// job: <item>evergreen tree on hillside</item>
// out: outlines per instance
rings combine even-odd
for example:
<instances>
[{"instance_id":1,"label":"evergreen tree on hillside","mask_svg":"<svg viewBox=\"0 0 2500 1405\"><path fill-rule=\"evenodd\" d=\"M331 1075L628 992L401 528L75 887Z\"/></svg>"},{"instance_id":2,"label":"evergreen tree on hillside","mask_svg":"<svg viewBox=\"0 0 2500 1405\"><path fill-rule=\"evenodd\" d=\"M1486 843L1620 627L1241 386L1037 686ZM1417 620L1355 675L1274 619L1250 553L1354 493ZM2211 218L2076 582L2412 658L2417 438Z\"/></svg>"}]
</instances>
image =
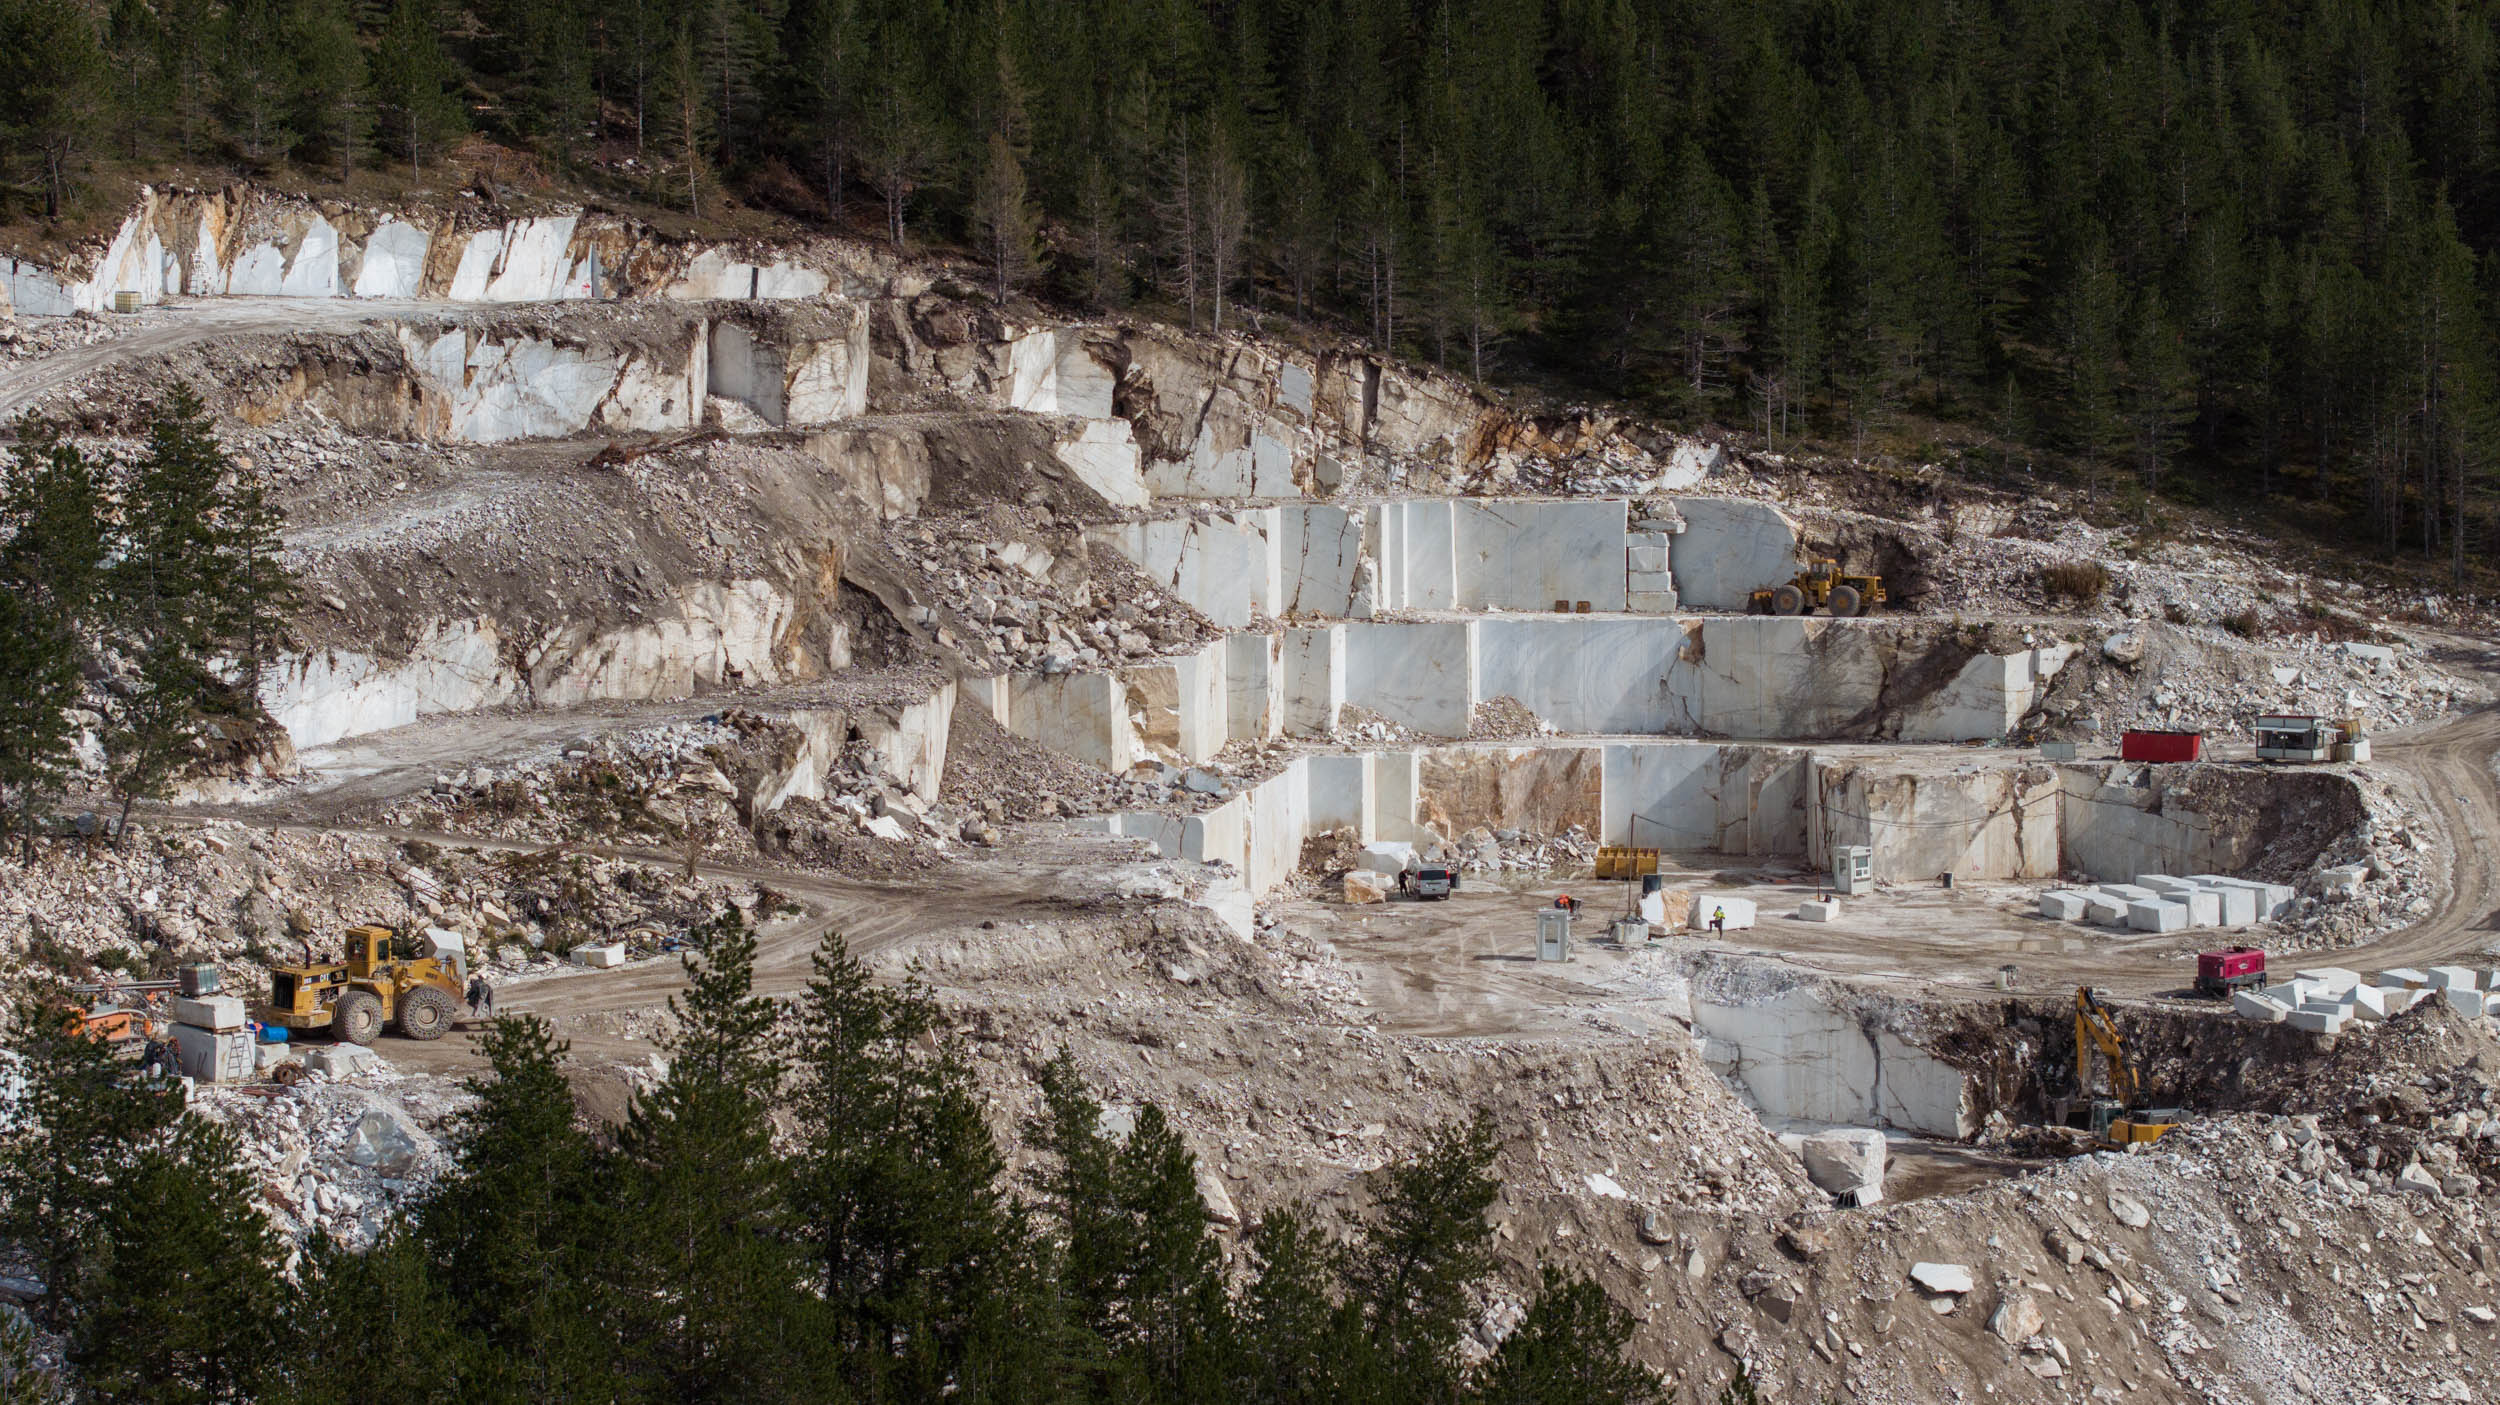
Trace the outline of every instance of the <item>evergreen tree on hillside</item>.
<instances>
[{"instance_id":1,"label":"evergreen tree on hillside","mask_svg":"<svg viewBox=\"0 0 2500 1405\"><path fill-rule=\"evenodd\" d=\"M458 134L464 125L461 109L449 90L456 74L440 43L441 25L433 0L392 0L370 63L371 88L380 119L377 126L384 148L407 161L411 175L420 177L428 157L439 157L441 147Z\"/></svg>"},{"instance_id":2,"label":"evergreen tree on hillside","mask_svg":"<svg viewBox=\"0 0 2500 1405\"><path fill-rule=\"evenodd\" d=\"M393 1228L370 1247L350 1247L321 1234L305 1247L261 1377L256 1405L334 1405L344 1396L386 1381L394 1398L520 1405L565 1397L526 1394L515 1386L515 1363L466 1332L448 1295L451 1284L435 1275L424 1251L404 1228Z\"/></svg>"},{"instance_id":3,"label":"evergreen tree on hillside","mask_svg":"<svg viewBox=\"0 0 2500 1405\"><path fill-rule=\"evenodd\" d=\"M793 1059L792 1106L798 1123L791 1203L816 1269L851 1389L862 1400L912 1401L947 1392L982 1400L1014 1397L1054 1372L1055 1297L1025 1216L1002 1189L1005 1166L986 1125L972 1071L925 991L879 987L836 934L816 954Z\"/></svg>"},{"instance_id":4,"label":"evergreen tree on hillside","mask_svg":"<svg viewBox=\"0 0 2500 1405\"><path fill-rule=\"evenodd\" d=\"M984 260L991 268L994 295L1003 302L1010 292L1027 284L1040 267L1039 217L1028 196L1023 167L1005 134L994 131L988 138L986 158L980 176L980 192L973 211L974 228Z\"/></svg>"},{"instance_id":5,"label":"evergreen tree on hillside","mask_svg":"<svg viewBox=\"0 0 2500 1405\"><path fill-rule=\"evenodd\" d=\"M255 1200L251 1175L241 1164L234 1133L203 1118L186 1116L117 1171L100 1215L105 1250L79 1287L84 1303L72 1336L71 1356L87 1386L101 1398L161 1405L187 1405L253 1398L260 1375L271 1365L272 1324L282 1303L278 1244Z\"/></svg>"},{"instance_id":6,"label":"evergreen tree on hillside","mask_svg":"<svg viewBox=\"0 0 2500 1405\"><path fill-rule=\"evenodd\" d=\"M18 425L18 436L0 486L0 660L0 800L9 804L30 862L39 809L59 795L73 766L74 729L66 712L82 699L81 675L101 593L106 542L106 506L94 467L75 446L62 441L49 427L27 419Z\"/></svg>"},{"instance_id":7,"label":"evergreen tree on hillside","mask_svg":"<svg viewBox=\"0 0 2500 1405\"><path fill-rule=\"evenodd\" d=\"M290 41L295 48L298 76L292 120L308 140L309 152L334 178L345 181L363 158L373 127L373 100L367 65L349 0L297 0L290 17Z\"/></svg>"},{"instance_id":8,"label":"evergreen tree on hillside","mask_svg":"<svg viewBox=\"0 0 2500 1405\"><path fill-rule=\"evenodd\" d=\"M21 839L23 858L31 864L41 808L61 794L76 763L71 748L75 732L67 713L82 697L80 663L85 649L58 614L14 590L0 589L0 797Z\"/></svg>"},{"instance_id":9,"label":"evergreen tree on hillside","mask_svg":"<svg viewBox=\"0 0 2500 1405\"><path fill-rule=\"evenodd\" d=\"M293 96L298 91L297 54L288 14L279 0L227 0L215 40L220 59L216 80L219 113L247 166L258 169L292 149L298 136L291 125L295 114Z\"/></svg>"},{"instance_id":10,"label":"evergreen tree on hillside","mask_svg":"<svg viewBox=\"0 0 2500 1405\"><path fill-rule=\"evenodd\" d=\"M56 1331L74 1325L80 1285L95 1281L112 1252L116 1187L132 1167L138 1153L182 1112L176 1085L140 1082L107 1044L77 1031L67 1005L43 992L21 991L11 1022L12 1078L0 1081L0 1237L20 1247L48 1292L37 1315Z\"/></svg>"},{"instance_id":11,"label":"evergreen tree on hillside","mask_svg":"<svg viewBox=\"0 0 2500 1405\"><path fill-rule=\"evenodd\" d=\"M1438 1130L1412 1160L1375 1173L1377 1202L1348 1263L1346 1280L1377 1353L1377 1369L1384 1373L1371 1389L1396 1389L1404 1399L1420 1401L1457 1400L1463 1373L1456 1346L1471 1320L1469 1287L1491 1269L1490 1228L1484 1217L1498 1190L1489 1168L1498 1145L1490 1116L1480 1113L1467 1124Z\"/></svg>"},{"instance_id":12,"label":"evergreen tree on hillside","mask_svg":"<svg viewBox=\"0 0 2500 1405\"><path fill-rule=\"evenodd\" d=\"M1043 1206L1063 1235L1062 1281L1075 1321L1103 1353L1104 1391L1172 1401L1204 1398L1229 1374L1234 1330L1217 1252L1196 1187L1196 1162L1156 1106L1141 1106L1125 1142L1104 1127L1102 1107L1085 1088L1068 1050L1041 1071L1044 1110L1031 1129L1033 1139L1053 1160L1042 1180Z\"/></svg>"},{"instance_id":13,"label":"evergreen tree on hillside","mask_svg":"<svg viewBox=\"0 0 2500 1405\"><path fill-rule=\"evenodd\" d=\"M648 1398L678 1401L747 1401L804 1398L805 1365L824 1340L821 1314L797 1290L807 1277L805 1255L789 1200L789 1168L774 1151L771 1114L784 1074L773 1006L751 990L756 941L736 909L690 934L689 988L670 1002L677 1029L664 1043L670 1066L661 1082L637 1100L619 1137L612 1198L616 1231L612 1320L622 1363Z\"/></svg>"},{"instance_id":14,"label":"evergreen tree on hillside","mask_svg":"<svg viewBox=\"0 0 2500 1405\"><path fill-rule=\"evenodd\" d=\"M1486 1405L1646 1405L1666 1398L1658 1375L1624 1357L1633 1333L1632 1318L1595 1283L1545 1266L1541 1271L1541 1286L1523 1318L1485 1366L1474 1398Z\"/></svg>"},{"instance_id":15,"label":"evergreen tree on hillside","mask_svg":"<svg viewBox=\"0 0 2500 1405\"><path fill-rule=\"evenodd\" d=\"M1345 1252L1300 1205L1268 1211L1249 1238L1258 1269L1243 1290L1239 1307L1241 1348L1232 1397L1261 1405L1328 1405L1363 1398L1357 1391L1388 1377L1371 1358L1375 1343L1365 1334L1359 1312L1344 1299Z\"/></svg>"},{"instance_id":16,"label":"evergreen tree on hillside","mask_svg":"<svg viewBox=\"0 0 2500 1405\"><path fill-rule=\"evenodd\" d=\"M614 1284L603 1248L618 1235L603 1198L598 1150L578 1121L563 1062L565 1047L536 1016L494 1020L480 1040L489 1071L467 1083L477 1101L461 1118L451 1143L460 1167L416 1213L412 1242L443 1296L450 1325L477 1359L468 1391L517 1400L612 1398L620 1386L611 1369L617 1344L604 1325Z\"/></svg>"},{"instance_id":17,"label":"evergreen tree on hillside","mask_svg":"<svg viewBox=\"0 0 2500 1405\"><path fill-rule=\"evenodd\" d=\"M42 211L46 217L59 217L104 122L106 97L112 92L98 31L86 7L73 0L0 0L0 161L13 162L31 156L43 194Z\"/></svg>"}]
</instances>

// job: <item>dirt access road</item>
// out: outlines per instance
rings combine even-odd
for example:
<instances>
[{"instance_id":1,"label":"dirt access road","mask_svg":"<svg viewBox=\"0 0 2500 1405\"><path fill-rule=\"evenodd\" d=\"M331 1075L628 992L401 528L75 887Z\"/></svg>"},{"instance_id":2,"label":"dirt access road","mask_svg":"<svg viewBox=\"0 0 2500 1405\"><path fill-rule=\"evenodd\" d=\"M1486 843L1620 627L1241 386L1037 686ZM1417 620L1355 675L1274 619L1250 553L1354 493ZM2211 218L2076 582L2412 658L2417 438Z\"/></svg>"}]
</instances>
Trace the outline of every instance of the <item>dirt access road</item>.
<instances>
[{"instance_id":1,"label":"dirt access road","mask_svg":"<svg viewBox=\"0 0 2500 1405\"><path fill-rule=\"evenodd\" d=\"M697 875L708 880L758 884L795 899L805 911L764 921L759 929L755 989L766 996L790 996L802 990L811 976L811 959L827 932L840 931L854 954L869 962L929 934L1010 922L1041 923L1098 911L1103 887L1089 879L1090 866L1112 856L1052 846L987 853L978 865L955 864L911 884L872 882L760 864L697 863ZM679 957L666 956L603 972L571 968L513 983L498 998L501 1009L546 1017L571 1044L577 1065L591 1067L615 1061L637 1062L655 1050L648 1040L613 1035L598 1028L595 1016L659 1010L687 984ZM457 1077L483 1068L474 1029L461 1029L434 1044L385 1036L375 1047L395 1068ZM280 831L426 841L448 849L535 853L547 845L423 831L286 823L228 809L218 815ZM672 866L681 858L653 850L566 844L565 851Z\"/></svg>"},{"instance_id":2,"label":"dirt access road","mask_svg":"<svg viewBox=\"0 0 2500 1405\"><path fill-rule=\"evenodd\" d=\"M89 374L125 361L155 356L219 337L258 333L302 333L341 329L400 316L441 315L461 309L463 303L342 297L247 297L169 300L138 313L115 317L116 335L90 345L68 348L14 366L0 367L0 420L12 419L34 401Z\"/></svg>"}]
</instances>

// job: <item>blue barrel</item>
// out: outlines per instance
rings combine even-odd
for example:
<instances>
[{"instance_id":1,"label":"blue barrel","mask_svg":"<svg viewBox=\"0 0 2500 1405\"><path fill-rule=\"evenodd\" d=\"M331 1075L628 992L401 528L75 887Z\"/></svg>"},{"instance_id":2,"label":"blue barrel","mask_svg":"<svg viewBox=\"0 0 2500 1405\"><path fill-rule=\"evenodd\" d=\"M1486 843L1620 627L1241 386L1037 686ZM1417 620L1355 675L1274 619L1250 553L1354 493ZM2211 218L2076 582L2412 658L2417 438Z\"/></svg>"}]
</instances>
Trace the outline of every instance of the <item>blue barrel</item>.
<instances>
[{"instance_id":1,"label":"blue barrel","mask_svg":"<svg viewBox=\"0 0 2500 1405\"><path fill-rule=\"evenodd\" d=\"M287 1027L276 1025L264 1025L259 1032L259 1038L262 1043L281 1044L289 1042L290 1032Z\"/></svg>"}]
</instances>

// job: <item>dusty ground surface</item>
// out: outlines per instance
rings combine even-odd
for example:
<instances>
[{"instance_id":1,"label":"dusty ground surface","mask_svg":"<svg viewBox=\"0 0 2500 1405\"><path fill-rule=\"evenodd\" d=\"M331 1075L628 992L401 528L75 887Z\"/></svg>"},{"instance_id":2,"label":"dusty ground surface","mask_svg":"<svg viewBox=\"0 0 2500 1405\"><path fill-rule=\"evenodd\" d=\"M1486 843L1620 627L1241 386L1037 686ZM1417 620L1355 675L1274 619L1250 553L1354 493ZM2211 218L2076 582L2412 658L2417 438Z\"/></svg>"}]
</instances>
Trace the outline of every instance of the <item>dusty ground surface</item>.
<instances>
[{"instance_id":1,"label":"dusty ground surface","mask_svg":"<svg viewBox=\"0 0 2500 1405\"><path fill-rule=\"evenodd\" d=\"M0 415L41 404L116 445L137 387L203 376L231 440L289 510L288 557L308 582L298 646L388 650L464 614L507 621L513 654L554 633L630 628L675 592L759 577L793 599L793 665L768 679L711 673L643 700L454 710L208 778L124 839L51 839L34 865L0 855L0 968L9 976L151 972L206 956L245 989L351 922L450 926L471 938L506 1010L544 1017L570 1042L585 1116L617 1118L658 1069L683 971L665 936L733 904L761 925L760 988L794 994L821 939L838 932L887 977L917 976L961 1020L1013 1159L1040 1063L1067 1046L1110 1104L1160 1103L1200 1157L1205 1208L1227 1236L1289 1198L1353 1209L1362 1176L1478 1106L1500 1121L1502 1287L1481 1304L1480 1343L1501 1339L1542 1261L1590 1272L1639 1318L1638 1352L1704 1399L1743 1362L1771 1399L2381 1401L2488 1399L2499 1373L2500 1047L2489 1025L2432 1008L2327 1040L2230 1019L2180 991L2209 933L2151 936L2039 920L2036 883L1890 887L1818 925L1787 916L1817 885L1797 861L1671 853L1667 885L1754 898L1759 926L1624 950L1590 936L1630 893L1588 879L1586 834L1446 835L1469 878L1449 903L1346 903L1344 845L1314 839L1306 871L1236 928L1213 913L1228 877L1088 826L1106 811L1203 809L1304 752L1400 744L1402 729L1354 709L1336 743L1232 747L1199 766L1150 764L1116 777L957 708L941 775L898 775L869 725L948 683L1011 669L1126 667L1204 647L1213 628L1082 535L1121 514L1045 460L1065 421L1000 409L1004 334L995 312L916 282L878 295L872 404L835 445L728 421L692 433L450 445L351 430L268 388L299 350L337 358L379 321L487 319L610 340L686 324L685 307L478 309L337 299L191 300L5 339ZM2278 837L2287 878L2335 861L2378 865L2367 896L2258 935L2355 968L2491 963L2500 938L2500 712L2486 707L2500 673L2483 606L2297 576L2247 539L2128 539L2060 507L1758 457L1730 462L1705 487L1790 505L1813 545L1881 562L1913 612L2081 646L2023 733L2097 740L2143 720L2236 726L2257 703L2364 709L2378 732L2358 819ZM1846 1209L1807 1175L1793 1143L1816 1126L1765 1122L1714 1069L1690 1014L1695 979L1821 989L1970 1077L1986 1125L1966 1143L1895 1135L1881 1202ZM281 1230L366 1236L442 1163L438 1136L481 1060L471 1026L429 1045L386 1037L375 1073L202 1098L244 1131ZM1490 458L1349 452L1344 499L1412 492L1617 492L1648 470L1637 429L1600 417L1573 429L1504 422ZM2202 1116L2148 1151L2097 1154L2040 1121L2074 1078L2065 1002L2084 983L2118 996L2155 1088ZM1532 959L1533 912L1566 891L1587 904L1572 962ZM2047 598L2040 568L2082 557L2106 563L2112 582L2090 602ZM1567 741L1512 698L1478 708L1478 739ZM1231 367L1246 345L1119 328ZM892 497L895 445L927 450L928 483ZM848 718L837 746L805 753L794 717ZM576 943L625 944L619 969L567 965ZM1919 748L1937 769L2026 751ZM767 794L796 777L813 792L774 808ZM1901 755L1804 739L1837 758Z\"/></svg>"}]
</instances>

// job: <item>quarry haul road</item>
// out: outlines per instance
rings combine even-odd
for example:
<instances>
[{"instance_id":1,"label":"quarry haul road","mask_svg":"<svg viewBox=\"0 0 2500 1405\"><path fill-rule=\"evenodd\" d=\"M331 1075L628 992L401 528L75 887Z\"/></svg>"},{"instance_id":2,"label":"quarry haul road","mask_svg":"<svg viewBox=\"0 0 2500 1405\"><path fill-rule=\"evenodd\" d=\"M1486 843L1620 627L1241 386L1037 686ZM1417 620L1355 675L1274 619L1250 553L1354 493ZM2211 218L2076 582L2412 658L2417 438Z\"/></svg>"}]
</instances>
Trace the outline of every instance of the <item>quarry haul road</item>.
<instances>
[{"instance_id":1,"label":"quarry haul road","mask_svg":"<svg viewBox=\"0 0 2500 1405\"><path fill-rule=\"evenodd\" d=\"M754 883L798 899L807 911L797 916L758 924L755 990L769 997L801 992L812 975L811 959L827 931L840 931L854 955L875 965L878 955L924 934L992 922L1059 920L1085 912L1084 899L1054 882L1065 866L1044 860L988 862L974 875L944 870L916 882L886 882L796 871L763 864L697 862L696 874L703 879ZM637 1062L655 1050L649 1039L607 1035L580 1022L585 1017L661 1009L687 983L680 959L670 954L609 971L564 968L499 988L498 1008L546 1017L570 1043L578 1067L613 1060ZM451 849L527 854L555 851L678 866L683 856L628 846L539 843L416 830L289 822L218 807L168 807L157 814L234 820L271 830L318 836L359 836L393 841L420 840ZM460 1076L485 1067L476 1027L461 1027L437 1042L421 1043L387 1035L375 1044L378 1051L397 1069Z\"/></svg>"},{"instance_id":2,"label":"quarry haul road","mask_svg":"<svg viewBox=\"0 0 2500 1405\"><path fill-rule=\"evenodd\" d=\"M397 317L456 313L468 304L432 301L322 297L172 299L136 314L115 315L129 323L110 338L89 345L64 349L0 372L0 420L11 419L37 399L91 373L125 361L159 355L223 336L253 333L295 333L337 330Z\"/></svg>"}]
</instances>

